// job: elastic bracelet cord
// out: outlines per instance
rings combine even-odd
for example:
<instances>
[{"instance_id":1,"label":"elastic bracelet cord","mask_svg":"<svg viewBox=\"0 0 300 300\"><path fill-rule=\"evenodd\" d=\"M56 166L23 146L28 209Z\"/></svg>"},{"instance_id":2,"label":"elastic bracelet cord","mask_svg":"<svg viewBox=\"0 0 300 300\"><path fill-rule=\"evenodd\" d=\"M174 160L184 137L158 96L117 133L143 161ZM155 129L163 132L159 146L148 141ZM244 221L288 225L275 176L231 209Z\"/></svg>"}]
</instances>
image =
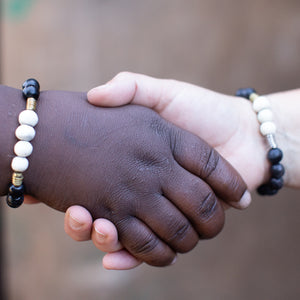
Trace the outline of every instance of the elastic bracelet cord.
<instances>
[{"instance_id":1,"label":"elastic bracelet cord","mask_svg":"<svg viewBox=\"0 0 300 300\"><path fill-rule=\"evenodd\" d=\"M7 203L10 207L17 208L23 203L24 199L25 185L24 187L23 178L24 180L23 173L28 169L29 163L27 157L30 156L33 150L33 146L30 142L34 139L35 135L35 131L34 127L38 124L38 117L35 111L36 110L36 106L40 91L40 86L37 80L33 79L27 79L22 86L23 96L26 101L26 109L20 113L18 118L20 126L16 129L15 134L18 140L14 147L14 152L16 156L12 159L11 166L13 172L11 185L10 183L7 198Z\"/></svg>"},{"instance_id":2,"label":"elastic bracelet cord","mask_svg":"<svg viewBox=\"0 0 300 300\"><path fill-rule=\"evenodd\" d=\"M249 100L253 103L253 109L257 114L257 118L260 124L260 130L261 134L265 137L269 145L270 149L267 154L267 157L271 164L271 177L268 183L262 185L258 187L257 192L261 195L274 195L282 188L284 184L283 177L285 170L283 166L280 162L282 160L283 156L282 150L278 148L275 140L276 126L273 120L273 114L271 109L271 105L269 101L266 97L258 95L254 89L250 88L246 88L244 89L240 89L236 92L236 96L245 98Z\"/></svg>"}]
</instances>

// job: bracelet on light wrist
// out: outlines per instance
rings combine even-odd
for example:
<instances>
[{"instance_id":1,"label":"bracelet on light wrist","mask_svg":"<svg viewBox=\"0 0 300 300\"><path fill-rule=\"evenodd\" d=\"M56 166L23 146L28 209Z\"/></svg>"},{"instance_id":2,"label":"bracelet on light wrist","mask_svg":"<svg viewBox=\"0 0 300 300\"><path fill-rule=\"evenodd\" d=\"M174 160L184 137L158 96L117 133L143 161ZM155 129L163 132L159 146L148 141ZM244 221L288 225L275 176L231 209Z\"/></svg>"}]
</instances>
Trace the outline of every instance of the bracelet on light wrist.
<instances>
[{"instance_id":1,"label":"bracelet on light wrist","mask_svg":"<svg viewBox=\"0 0 300 300\"><path fill-rule=\"evenodd\" d=\"M250 88L246 88L244 89L240 89L236 92L236 96L245 98L251 101L253 109L256 112L258 121L260 124L260 133L265 137L270 148L267 154L267 158L271 164L270 171L271 177L268 183L266 183L257 188L257 192L261 195L275 195L282 188L284 184L283 177L285 170L283 166L280 162L282 160L283 156L282 150L278 147L275 139L276 127L275 123L273 121L273 115L270 102L265 96L259 96L254 89Z\"/></svg>"}]
</instances>

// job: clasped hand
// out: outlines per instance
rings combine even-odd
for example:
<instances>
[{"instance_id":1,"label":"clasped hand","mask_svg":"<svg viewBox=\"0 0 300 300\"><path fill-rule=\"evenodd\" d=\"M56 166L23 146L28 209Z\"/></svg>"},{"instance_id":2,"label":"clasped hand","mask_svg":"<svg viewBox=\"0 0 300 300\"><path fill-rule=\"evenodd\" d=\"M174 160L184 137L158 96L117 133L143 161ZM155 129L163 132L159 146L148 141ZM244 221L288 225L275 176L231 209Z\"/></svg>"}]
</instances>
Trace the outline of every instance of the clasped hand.
<instances>
[{"instance_id":1,"label":"clasped hand","mask_svg":"<svg viewBox=\"0 0 300 300\"><path fill-rule=\"evenodd\" d=\"M250 198L243 180L227 161L202 139L167 122L150 109L133 105L116 108L97 108L86 103L84 94L56 92L48 92L41 94L44 99L40 114L44 124L52 124L55 119L56 136L53 140L53 129L46 125L38 130L44 131L39 143L39 153L45 153L32 161L31 172L32 184L29 184L29 194L57 209L64 211L72 205L82 205L70 209L66 215L66 231L77 240L90 238L91 220L85 208L92 214L93 219L104 218L111 221L116 227L120 242L128 252L118 252L130 258L135 258L128 267L142 261L155 266L165 266L173 262L177 252L182 253L189 251L195 246L200 238L212 238L223 228L224 218L223 201L230 205L243 208L249 204ZM147 105L156 110L165 118L187 129L198 121L204 136L213 146L230 151L226 138L226 122L223 122L225 134L219 137L225 140L218 145L211 142L217 134L212 131L204 131L210 126L202 121L201 110L191 110L188 103L182 103L179 97L185 98L181 89L179 95L173 90L173 98L169 95L164 98L156 85L151 89L153 79L125 73L120 75L111 83L89 93L89 99L91 103L104 106L110 98L112 105L122 105L130 102ZM99 232L107 230L109 239L97 245L103 250L119 250L121 245L116 242L117 235L109 236L111 223L96 220ZM34 171L44 156L51 157L51 165L46 174ZM69 221L73 210L76 220L84 225L79 231L73 230ZM58 111L54 115L47 113L57 106L57 99L63 99L64 109L68 114ZM38 176L43 183L56 179L51 183L41 188L34 183ZM177 85L172 81L165 81L164 85ZM114 245L109 249L105 249L105 245ZM199 117L194 117L195 112L200 112ZM163 104L162 98L169 102ZM207 110L204 105L202 114ZM186 86L193 90L195 86ZM145 103L140 103L141 99L145 99ZM234 136L234 130L229 135Z\"/></svg>"}]
</instances>

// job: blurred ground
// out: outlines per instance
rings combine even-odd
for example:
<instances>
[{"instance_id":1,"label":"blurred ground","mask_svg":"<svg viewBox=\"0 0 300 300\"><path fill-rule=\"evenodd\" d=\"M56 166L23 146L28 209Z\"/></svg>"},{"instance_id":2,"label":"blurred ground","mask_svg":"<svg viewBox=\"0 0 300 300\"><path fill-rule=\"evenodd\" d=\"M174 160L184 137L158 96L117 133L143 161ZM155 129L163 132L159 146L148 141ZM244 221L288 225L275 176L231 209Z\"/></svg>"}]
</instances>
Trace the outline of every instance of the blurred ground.
<instances>
[{"instance_id":1,"label":"blurred ground","mask_svg":"<svg viewBox=\"0 0 300 300\"><path fill-rule=\"evenodd\" d=\"M232 94L238 87L255 86L262 94L299 87L300 83L299 55L300 51L300 0L256 0L249 1L229 0L143 0L88 0L84 1L76 0L5 0L5 19L3 24L2 67L4 84L17 87L29 76L37 77L44 89L86 90L109 79L119 71L127 70L187 81L222 92ZM7 277L9 281L9 299L50 299L99 299L103 300L118 299L213 299L237 300L268 299L300 299L300 233L300 192L286 190L277 197L267 198L255 197L252 207L244 212L229 211L224 231L214 240L199 243L198 247L189 254L181 256L177 264L169 268L159 269L146 266L127 272L104 271L101 266L101 254L89 243L75 243L63 233L63 215L42 205L24 206L16 211L4 207L7 257Z\"/></svg>"}]
</instances>

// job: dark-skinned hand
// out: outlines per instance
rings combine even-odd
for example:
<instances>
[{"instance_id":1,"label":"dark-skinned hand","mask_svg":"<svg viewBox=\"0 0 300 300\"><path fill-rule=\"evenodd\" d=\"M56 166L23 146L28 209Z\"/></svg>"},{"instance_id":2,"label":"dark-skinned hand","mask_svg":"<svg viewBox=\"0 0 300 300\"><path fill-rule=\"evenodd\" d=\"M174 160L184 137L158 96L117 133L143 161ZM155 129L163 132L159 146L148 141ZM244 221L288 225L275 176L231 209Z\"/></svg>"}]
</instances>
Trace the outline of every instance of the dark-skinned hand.
<instances>
[{"instance_id":1,"label":"dark-skinned hand","mask_svg":"<svg viewBox=\"0 0 300 300\"><path fill-rule=\"evenodd\" d=\"M160 266L170 265L178 252L183 253L191 250L197 243L199 238L212 238L222 229L224 222L224 212L219 199L232 204L238 202L246 190L245 183L233 168L214 150L199 138L167 122L150 109L133 105L116 108L97 108L87 103L85 94L80 93L49 91L41 93L38 107L39 123L36 128L37 134L33 144L35 150L29 159L30 163L29 169L24 173L27 193L53 208L63 211L73 205L80 205L89 210L94 218L106 218L114 223L118 231L121 243L133 256L151 265ZM11 97L21 99L21 91L6 88ZM18 99L16 106L21 112L22 104ZM13 128L5 128L8 134L13 134ZM9 173L9 161L4 168Z\"/></svg>"}]
</instances>

